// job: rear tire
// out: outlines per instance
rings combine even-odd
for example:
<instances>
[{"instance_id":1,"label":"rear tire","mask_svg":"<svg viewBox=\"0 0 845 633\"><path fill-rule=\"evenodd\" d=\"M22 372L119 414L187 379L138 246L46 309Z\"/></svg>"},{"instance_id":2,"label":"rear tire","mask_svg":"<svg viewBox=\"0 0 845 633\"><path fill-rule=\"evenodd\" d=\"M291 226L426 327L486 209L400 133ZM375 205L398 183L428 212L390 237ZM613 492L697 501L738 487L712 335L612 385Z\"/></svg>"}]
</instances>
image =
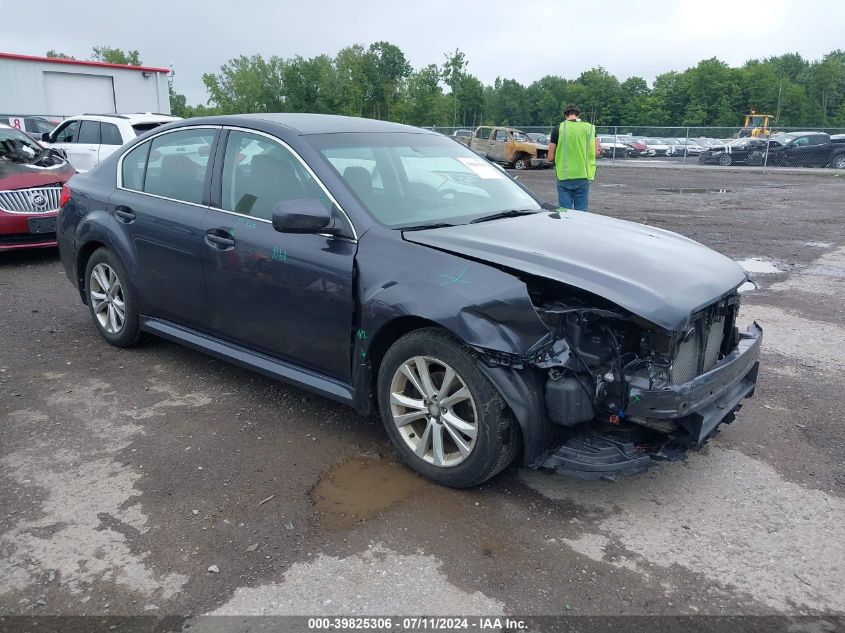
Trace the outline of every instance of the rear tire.
<instances>
[{"instance_id":1,"label":"rear tire","mask_svg":"<svg viewBox=\"0 0 845 633\"><path fill-rule=\"evenodd\" d=\"M482 372L465 346L449 333L437 328L426 328L404 335L389 348L380 366L378 378L378 402L387 434L405 463L422 475L440 484L457 488L465 488L475 486L496 475L512 462L520 446L520 435L500 394Z\"/></svg>"},{"instance_id":2,"label":"rear tire","mask_svg":"<svg viewBox=\"0 0 845 633\"><path fill-rule=\"evenodd\" d=\"M831 167L837 169L845 169L845 154L841 154L843 155L836 156L831 163Z\"/></svg>"},{"instance_id":3,"label":"rear tire","mask_svg":"<svg viewBox=\"0 0 845 633\"><path fill-rule=\"evenodd\" d=\"M729 154L723 154L719 159L719 164L722 166L730 166L732 163L731 155Z\"/></svg>"},{"instance_id":4,"label":"rear tire","mask_svg":"<svg viewBox=\"0 0 845 633\"><path fill-rule=\"evenodd\" d=\"M85 294L91 316L100 335L110 344L119 347L130 347L138 342L140 334L135 296L125 267L119 257L107 248L98 248L87 261L85 276Z\"/></svg>"}]
</instances>

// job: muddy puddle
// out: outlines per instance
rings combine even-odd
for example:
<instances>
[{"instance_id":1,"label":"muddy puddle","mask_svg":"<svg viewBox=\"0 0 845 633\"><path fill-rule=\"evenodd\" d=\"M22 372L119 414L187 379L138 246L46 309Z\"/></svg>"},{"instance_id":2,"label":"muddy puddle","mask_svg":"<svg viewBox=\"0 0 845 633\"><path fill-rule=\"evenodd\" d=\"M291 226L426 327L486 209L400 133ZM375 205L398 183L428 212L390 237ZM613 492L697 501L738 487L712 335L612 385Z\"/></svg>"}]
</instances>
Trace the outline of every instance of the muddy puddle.
<instances>
[{"instance_id":1,"label":"muddy puddle","mask_svg":"<svg viewBox=\"0 0 845 633\"><path fill-rule=\"evenodd\" d=\"M311 492L311 499L323 525L330 530L343 530L372 517L394 504L412 495L417 495L428 486L427 482L404 467L379 460L368 458L357 458L339 465L326 472Z\"/></svg>"},{"instance_id":2,"label":"muddy puddle","mask_svg":"<svg viewBox=\"0 0 845 633\"><path fill-rule=\"evenodd\" d=\"M657 188L657 191L665 193L688 194L723 194L732 192L728 189L706 188Z\"/></svg>"}]
</instances>

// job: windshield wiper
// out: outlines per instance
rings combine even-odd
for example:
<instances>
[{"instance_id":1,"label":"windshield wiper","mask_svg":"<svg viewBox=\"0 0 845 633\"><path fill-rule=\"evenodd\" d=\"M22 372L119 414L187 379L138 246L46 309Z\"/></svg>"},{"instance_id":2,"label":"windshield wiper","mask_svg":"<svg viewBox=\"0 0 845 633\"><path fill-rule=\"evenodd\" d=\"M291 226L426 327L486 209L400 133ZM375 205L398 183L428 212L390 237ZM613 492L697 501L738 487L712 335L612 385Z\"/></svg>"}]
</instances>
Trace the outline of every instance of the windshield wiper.
<instances>
[{"instance_id":1,"label":"windshield wiper","mask_svg":"<svg viewBox=\"0 0 845 633\"><path fill-rule=\"evenodd\" d=\"M432 223L430 224L425 224L402 227L397 227L403 231L412 231L428 229L437 228L452 227L457 225L449 223Z\"/></svg>"},{"instance_id":2,"label":"windshield wiper","mask_svg":"<svg viewBox=\"0 0 845 633\"><path fill-rule=\"evenodd\" d=\"M476 218L470 221L470 223L476 223L505 218L538 213L536 211L524 209L522 210L509 210Z\"/></svg>"}]
</instances>

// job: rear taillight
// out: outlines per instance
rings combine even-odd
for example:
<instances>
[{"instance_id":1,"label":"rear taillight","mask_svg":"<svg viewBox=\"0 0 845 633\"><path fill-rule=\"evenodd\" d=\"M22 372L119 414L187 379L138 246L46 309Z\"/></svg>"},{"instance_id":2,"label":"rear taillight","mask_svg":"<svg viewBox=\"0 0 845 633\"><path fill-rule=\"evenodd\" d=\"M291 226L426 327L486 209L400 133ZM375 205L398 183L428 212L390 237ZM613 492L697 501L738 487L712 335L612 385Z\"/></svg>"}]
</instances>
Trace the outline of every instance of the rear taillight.
<instances>
[{"instance_id":1,"label":"rear taillight","mask_svg":"<svg viewBox=\"0 0 845 633\"><path fill-rule=\"evenodd\" d=\"M71 190L67 184L63 184L61 189L59 201L59 208L63 208L69 201L71 196Z\"/></svg>"}]
</instances>

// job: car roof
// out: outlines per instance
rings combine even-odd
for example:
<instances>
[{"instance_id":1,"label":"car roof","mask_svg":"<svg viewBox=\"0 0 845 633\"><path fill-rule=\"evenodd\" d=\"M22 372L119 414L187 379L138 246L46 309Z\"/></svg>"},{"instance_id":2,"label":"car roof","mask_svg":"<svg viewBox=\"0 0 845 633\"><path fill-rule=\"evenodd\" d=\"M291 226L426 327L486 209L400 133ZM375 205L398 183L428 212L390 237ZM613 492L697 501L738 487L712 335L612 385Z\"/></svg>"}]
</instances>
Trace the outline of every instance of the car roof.
<instances>
[{"instance_id":1,"label":"car roof","mask_svg":"<svg viewBox=\"0 0 845 633\"><path fill-rule=\"evenodd\" d=\"M203 118L204 122L228 125L235 125L239 123L246 123L252 120L260 120L283 125L300 135L335 133L352 133L399 132L425 134L437 134L435 132L403 124L349 116L307 113L254 113L252 114L228 115Z\"/></svg>"},{"instance_id":2,"label":"car roof","mask_svg":"<svg viewBox=\"0 0 845 633\"><path fill-rule=\"evenodd\" d=\"M813 131L791 131L787 132L782 132L782 134L797 137L811 135L826 134L825 132Z\"/></svg>"}]
</instances>

